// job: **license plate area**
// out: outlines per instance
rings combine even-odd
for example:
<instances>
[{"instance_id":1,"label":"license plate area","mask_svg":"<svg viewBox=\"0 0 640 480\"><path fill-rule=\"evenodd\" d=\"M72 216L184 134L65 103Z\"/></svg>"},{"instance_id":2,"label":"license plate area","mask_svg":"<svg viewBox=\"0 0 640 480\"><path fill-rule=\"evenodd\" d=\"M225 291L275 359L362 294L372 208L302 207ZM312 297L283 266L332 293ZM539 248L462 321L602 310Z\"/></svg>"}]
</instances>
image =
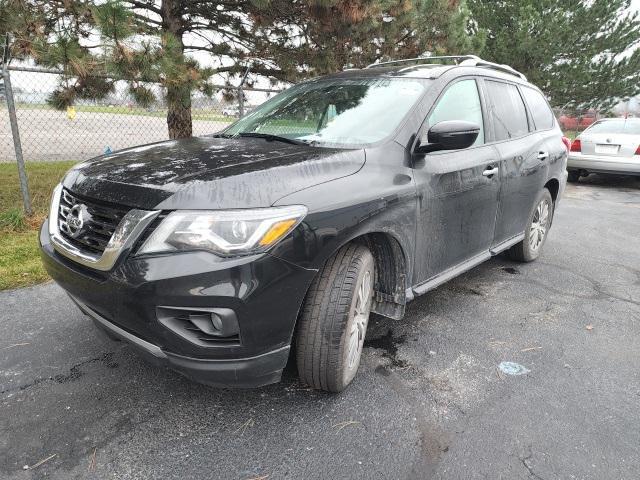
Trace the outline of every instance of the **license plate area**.
<instances>
[{"instance_id":1,"label":"license plate area","mask_svg":"<svg viewBox=\"0 0 640 480\"><path fill-rule=\"evenodd\" d=\"M600 144L596 144L595 147L595 154L613 155L617 155L619 151L620 145Z\"/></svg>"}]
</instances>

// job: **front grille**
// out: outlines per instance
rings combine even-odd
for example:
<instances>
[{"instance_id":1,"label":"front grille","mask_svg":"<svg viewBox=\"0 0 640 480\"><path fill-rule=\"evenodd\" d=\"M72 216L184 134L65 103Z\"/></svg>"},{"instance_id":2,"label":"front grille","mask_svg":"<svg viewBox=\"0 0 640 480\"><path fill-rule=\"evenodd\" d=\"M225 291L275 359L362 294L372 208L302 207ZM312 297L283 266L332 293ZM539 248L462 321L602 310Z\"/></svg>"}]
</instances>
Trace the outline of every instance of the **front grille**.
<instances>
[{"instance_id":1,"label":"front grille","mask_svg":"<svg viewBox=\"0 0 640 480\"><path fill-rule=\"evenodd\" d=\"M114 206L85 198L72 193L63 188L61 196L58 215L60 232L68 242L83 250L98 254L102 254L121 220L127 213L128 209ZM82 224L78 229L73 225L68 224L69 214L74 209L74 215L81 212Z\"/></svg>"}]
</instances>

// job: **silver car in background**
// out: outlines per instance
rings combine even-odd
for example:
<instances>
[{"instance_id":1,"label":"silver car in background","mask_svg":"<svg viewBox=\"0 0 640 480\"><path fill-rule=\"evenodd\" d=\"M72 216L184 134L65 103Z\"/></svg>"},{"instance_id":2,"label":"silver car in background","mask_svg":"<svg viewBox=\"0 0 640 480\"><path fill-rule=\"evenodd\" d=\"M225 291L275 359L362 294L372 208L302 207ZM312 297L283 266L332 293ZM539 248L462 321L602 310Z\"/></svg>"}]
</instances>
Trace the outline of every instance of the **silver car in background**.
<instances>
[{"instance_id":1,"label":"silver car in background","mask_svg":"<svg viewBox=\"0 0 640 480\"><path fill-rule=\"evenodd\" d=\"M594 123L578 136L572 143L568 160L567 169L569 174L568 179L573 182L577 181L580 176L585 176L591 173L609 173L635 175L640 175L640 118L616 118L612 119L603 119Z\"/></svg>"}]
</instances>

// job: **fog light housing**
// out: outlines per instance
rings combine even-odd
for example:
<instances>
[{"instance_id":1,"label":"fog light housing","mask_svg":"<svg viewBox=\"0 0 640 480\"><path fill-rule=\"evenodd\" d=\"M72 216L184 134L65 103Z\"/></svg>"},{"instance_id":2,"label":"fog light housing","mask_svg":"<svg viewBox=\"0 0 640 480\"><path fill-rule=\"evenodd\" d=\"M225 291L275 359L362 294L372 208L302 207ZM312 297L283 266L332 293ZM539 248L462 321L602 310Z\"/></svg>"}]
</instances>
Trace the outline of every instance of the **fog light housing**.
<instances>
[{"instance_id":1,"label":"fog light housing","mask_svg":"<svg viewBox=\"0 0 640 480\"><path fill-rule=\"evenodd\" d=\"M236 313L230 308L190 308L167 306L158 306L156 310L157 319L164 326L185 340L200 346L240 346L240 333Z\"/></svg>"},{"instance_id":2,"label":"fog light housing","mask_svg":"<svg viewBox=\"0 0 640 480\"><path fill-rule=\"evenodd\" d=\"M219 332L221 332L224 328L222 319L217 315L215 313L211 313L211 321L214 328L215 329Z\"/></svg>"}]
</instances>

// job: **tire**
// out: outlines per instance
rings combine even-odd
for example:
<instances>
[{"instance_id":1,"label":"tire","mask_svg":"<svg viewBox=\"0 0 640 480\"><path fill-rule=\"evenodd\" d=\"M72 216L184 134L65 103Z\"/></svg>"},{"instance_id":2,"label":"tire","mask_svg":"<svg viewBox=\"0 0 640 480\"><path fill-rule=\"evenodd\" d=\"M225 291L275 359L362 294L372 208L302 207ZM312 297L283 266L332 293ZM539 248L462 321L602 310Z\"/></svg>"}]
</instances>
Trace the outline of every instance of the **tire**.
<instances>
[{"instance_id":1,"label":"tire","mask_svg":"<svg viewBox=\"0 0 640 480\"><path fill-rule=\"evenodd\" d=\"M580 175L579 171L573 170L569 170L568 173L568 182L575 183L576 183L579 181Z\"/></svg>"},{"instance_id":2,"label":"tire","mask_svg":"<svg viewBox=\"0 0 640 480\"><path fill-rule=\"evenodd\" d=\"M546 240L553 216L554 210L553 200L549 191L545 187L538 195L529 216L525 231L525 236L523 240L508 250L508 256L513 260L524 262L530 262L537 259ZM542 216L542 221L539 220Z\"/></svg>"},{"instance_id":3,"label":"tire","mask_svg":"<svg viewBox=\"0 0 640 480\"><path fill-rule=\"evenodd\" d=\"M371 252L363 245L349 244L338 251L333 257L328 260L313 282L307 295L299 320L296 338L296 359L300 380L315 389L333 392L339 392L346 388L353 379L358 369L372 303L375 269L375 263Z\"/></svg>"}]
</instances>

